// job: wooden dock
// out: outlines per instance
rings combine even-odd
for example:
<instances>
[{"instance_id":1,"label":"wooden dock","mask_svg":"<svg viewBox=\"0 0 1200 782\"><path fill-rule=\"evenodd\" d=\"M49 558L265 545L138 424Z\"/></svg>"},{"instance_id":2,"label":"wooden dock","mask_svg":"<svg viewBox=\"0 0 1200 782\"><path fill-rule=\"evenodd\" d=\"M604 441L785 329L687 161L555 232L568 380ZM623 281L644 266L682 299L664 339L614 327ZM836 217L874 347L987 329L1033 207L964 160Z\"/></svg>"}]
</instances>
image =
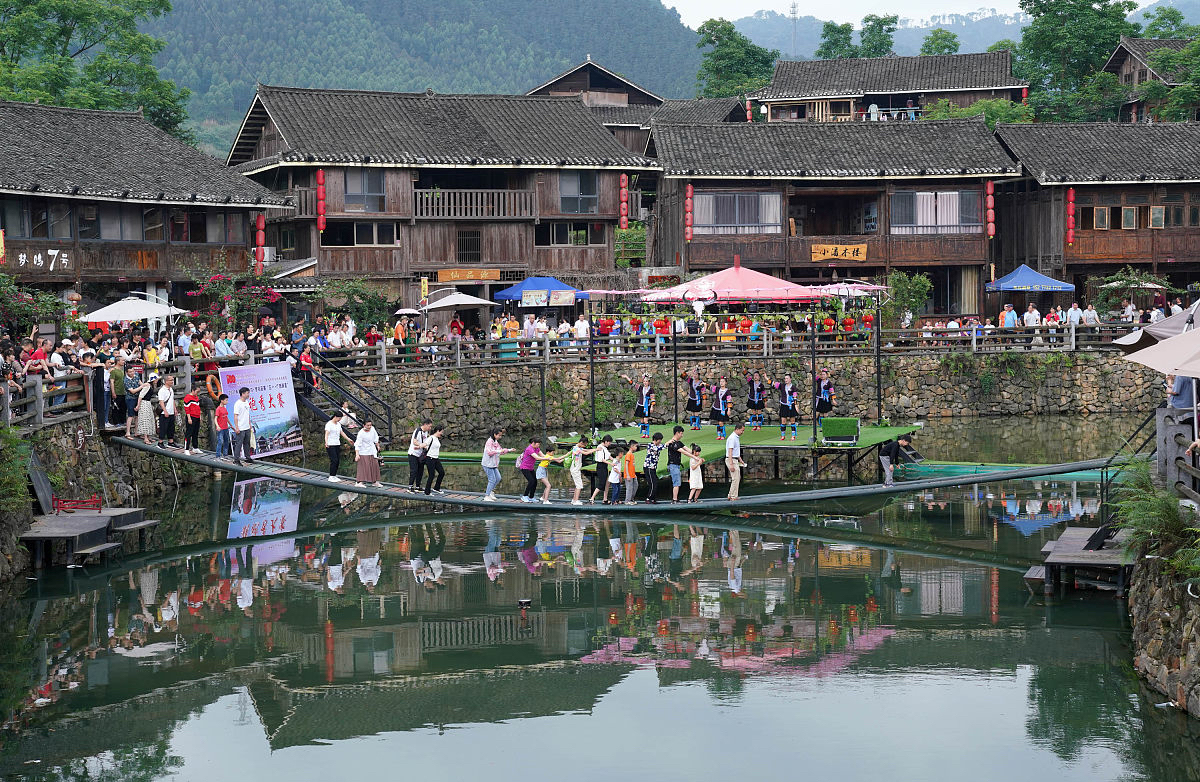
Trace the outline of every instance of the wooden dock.
<instances>
[{"instance_id":1,"label":"wooden dock","mask_svg":"<svg viewBox=\"0 0 1200 782\"><path fill-rule=\"evenodd\" d=\"M148 529L158 524L159 520L146 520L143 508L103 508L105 509L35 516L30 528L18 536L20 540L34 543L33 563L36 570L44 567L56 541L66 541L66 563L72 566L79 557L85 561L90 557L97 556L103 558L124 546L123 533L138 532L140 549L145 547L145 535Z\"/></svg>"},{"instance_id":2,"label":"wooden dock","mask_svg":"<svg viewBox=\"0 0 1200 782\"><path fill-rule=\"evenodd\" d=\"M966 476L951 476L915 481L900 481L892 486L872 484L764 494L745 494L737 501L720 498L703 499L698 502L679 504L641 502L633 505L584 504L577 506L561 500L547 504L521 502L518 496L498 495L496 502L485 500L481 491L449 491L441 496L409 492L406 487L390 483L377 487L369 485L357 486L354 481L343 476L342 483L331 483L323 471L259 460L239 465L211 453L185 454L179 449L147 445L139 439L114 437L112 443L219 470L260 477L268 477L340 492L348 492L390 499L526 513L575 513L611 515L638 515L659 514L669 510L682 513L740 510L761 506L784 505L861 496L905 494L925 489L1029 478L1111 466L1113 459L1098 459L1053 465L1045 465ZM743 481L743 489L753 488Z\"/></svg>"},{"instance_id":3,"label":"wooden dock","mask_svg":"<svg viewBox=\"0 0 1200 782\"><path fill-rule=\"evenodd\" d=\"M1067 527L1056 541L1048 542L1042 549L1044 565L1032 567L1025 575L1026 583L1033 588L1040 582L1045 595L1064 594L1069 583L1114 590L1123 597L1132 565L1126 549L1128 531L1120 530L1099 549L1085 548L1099 528L1083 527Z\"/></svg>"}]
</instances>

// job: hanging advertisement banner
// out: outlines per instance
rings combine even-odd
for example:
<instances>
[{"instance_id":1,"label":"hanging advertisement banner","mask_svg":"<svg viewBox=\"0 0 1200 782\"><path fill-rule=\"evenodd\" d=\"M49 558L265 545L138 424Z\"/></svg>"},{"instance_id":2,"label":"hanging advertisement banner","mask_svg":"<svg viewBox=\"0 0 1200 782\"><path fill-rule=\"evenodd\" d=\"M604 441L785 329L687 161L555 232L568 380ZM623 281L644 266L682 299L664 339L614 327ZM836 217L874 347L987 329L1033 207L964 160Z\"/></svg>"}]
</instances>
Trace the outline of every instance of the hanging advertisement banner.
<instances>
[{"instance_id":1,"label":"hanging advertisement banner","mask_svg":"<svg viewBox=\"0 0 1200 782\"><path fill-rule=\"evenodd\" d=\"M285 362L263 364L220 369L221 389L229 398L227 405L231 424L234 420L234 406L239 397L239 388L248 387L253 450L257 458L302 449L303 443L298 411L289 364Z\"/></svg>"}]
</instances>

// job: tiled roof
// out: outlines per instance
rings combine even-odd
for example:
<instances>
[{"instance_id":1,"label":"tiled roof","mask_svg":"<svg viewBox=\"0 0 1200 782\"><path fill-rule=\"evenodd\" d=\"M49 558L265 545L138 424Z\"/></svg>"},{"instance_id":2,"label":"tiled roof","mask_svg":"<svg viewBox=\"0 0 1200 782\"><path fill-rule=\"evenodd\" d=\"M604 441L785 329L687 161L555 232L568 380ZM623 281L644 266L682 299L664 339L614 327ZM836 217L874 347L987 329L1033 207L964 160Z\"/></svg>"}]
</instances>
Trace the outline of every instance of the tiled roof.
<instances>
[{"instance_id":1,"label":"tiled roof","mask_svg":"<svg viewBox=\"0 0 1200 782\"><path fill-rule=\"evenodd\" d=\"M1163 49L1174 51L1180 51L1189 43L1191 39L1154 39L1132 38L1122 36L1116 52L1109 58L1104 70L1113 70L1119 64L1114 60L1122 47L1147 66L1152 68L1152 62L1157 51ZM1161 73L1155 72L1169 84L1176 84L1179 80L1179 73Z\"/></svg>"},{"instance_id":2,"label":"tiled roof","mask_svg":"<svg viewBox=\"0 0 1200 782\"><path fill-rule=\"evenodd\" d=\"M798 178L859 178L1013 174L1019 171L980 117L966 120L821 123L729 123L698 125L653 125L653 141L666 176L702 178L706 176Z\"/></svg>"},{"instance_id":3,"label":"tiled roof","mask_svg":"<svg viewBox=\"0 0 1200 782\"><path fill-rule=\"evenodd\" d=\"M629 79L591 60L590 55L585 61L570 68L527 92L526 95L532 95L544 89L582 69L592 68L612 79L625 85L657 101L663 101L661 97L633 82Z\"/></svg>"},{"instance_id":4,"label":"tiled roof","mask_svg":"<svg viewBox=\"0 0 1200 782\"><path fill-rule=\"evenodd\" d=\"M1012 76L1009 51L983 53L902 57L858 58L832 60L788 61L777 62L771 83L750 96L762 101L824 97L841 97L902 92L926 92L1004 88L1020 88L1027 83Z\"/></svg>"},{"instance_id":5,"label":"tiled roof","mask_svg":"<svg viewBox=\"0 0 1200 782\"><path fill-rule=\"evenodd\" d=\"M1031 175L1043 184L1092 182L1159 182L1200 181L1200 123L1067 123L1001 124L997 126L997 136Z\"/></svg>"},{"instance_id":6,"label":"tiled roof","mask_svg":"<svg viewBox=\"0 0 1200 782\"><path fill-rule=\"evenodd\" d=\"M640 127L648 122L650 118L660 107L656 105L644 104L635 104L624 106L592 106L588 107L593 116L605 126L635 126Z\"/></svg>"},{"instance_id":7,"label":"tiled roof","mask_svg":"<svg viewBox=\"0 0 1200 782\"><path fill-rule=\"evenodd\" d=\"M630 126L649 127L650 121L677 124L690 124L724 122L731 113L738 112L743 106L737 97L683 100L668 100L658 106L639 104L624 106L590 106L590 111L605 126Z\"/></svg>"},{"instance_id":8,"label":"tiled roof","mask_svg":"<svg viewBox=\"0 0 1200 782\"><path fill-rule=\"evenodd\" d=\"M696 124L724 122L729 115L740 110L744 111L741 101L735 97L685 100L667 100L654 114L652 118L654 122L666 124Z\"/></svg>"},{"instance_id":9,"label":"tiled roof","mask_svg":"<svg viewBox=\"0 0 1200 782\"><path fill-rule=\"evenodd\" d=\"M642 167L647 160L626 150L598 124L578 97L565 98L483 95L450 95L270 87L260 85L257 97L276 124L283 140L280 162L371 163L405 166L440 166L453 165L561 167L584 166Z\"/></svg>"},{"instance_id":10,"label":"tiled roof","mask_svg":"<svg viewBox=\"0 0 1200 782\"><path fill-rule=\"evenodd\" d=\"M35 192L84 198L205 204L284 205L286 201L207 155L158 129L137 113L62 108L26 103L0 101L0 190L12 192Z\"/></svg>"}]
</instances>

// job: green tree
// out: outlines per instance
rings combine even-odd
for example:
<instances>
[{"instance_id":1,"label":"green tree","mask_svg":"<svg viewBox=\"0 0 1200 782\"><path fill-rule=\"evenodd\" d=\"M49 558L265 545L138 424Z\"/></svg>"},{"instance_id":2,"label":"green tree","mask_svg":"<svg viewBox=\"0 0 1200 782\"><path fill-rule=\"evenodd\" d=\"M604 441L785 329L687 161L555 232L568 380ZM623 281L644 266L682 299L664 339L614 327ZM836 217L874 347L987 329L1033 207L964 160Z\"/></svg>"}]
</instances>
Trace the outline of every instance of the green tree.
<instances>
[{"instance_id":1,"label":"green tree","mask_svg":"<svg viewBox=\"0 0 1200 782\"><path fill-rule=\"evenodd\" d=\"M349 279L330 279L323 282L317 291L306 296L309 301L325 303L327 312L348 314L355 322L363 334L373 324L383 329L393 310L383 288L374 283L358 278Z\"/></svg>"},{"instance_id":2,"label":"green tree","mask_svg":"<svg viewBox=\"0 0 1200 782\"><path fill-rule=\"evenodd\" d=\"M1200 26L1188 24L1182 11L1173 6L1162 6L1152 11L1146 11L1142 16L1147 20L1144 26L1142 37L1148 39L1184 39L1196 37L1200 32Z\"/></svg>"},{"instance_id":3,"label":"green tree","mask_svg":"<svg viewBox=\"0 0 1200 782\"><path fill-rule=\"evenodd\" d=\"M194 283L196 289L186 292L187 296L199 299L207 304L199 304L190 313L191 317L207 321L214 332L225 330L244 330L257 320L260 309L271 303L277 302L281 297L262 277L256 275L251 261L246 271L237 272L228 270L223 264L216 270L185 267L184 271Z\"/></svg>"},{"instance_id":4,"label":"green tree","mask_svg":"<svg viewBox=\"0 0 1200 782\"><path fill-rule=\"evenodd\" d=\"M893 48L893 37L898 25L898 15L892 15L882 16L871 14L863 17L859 34L860 40L858 51L858 57L883 57L889 55Z\"/></svg>"},{"instance_id":5,"label":"green tree","mask_svg":"<svg viewBox=\"0 0 1200 782\"><path fill-rule=\"evenodd\" d=\"M858 57L858 49L853 43L853 27L851 23L840 24L830 21L826 21L823 26L821 34L821 42L815 52L815 58L820 59L843 59Z\"/></svg>"},{"instance_id":6,"label":"green tree","mask_svg":"<svg viewBox=\"0 0 1200 782\"><path fill-rule=\"evenodd\" d=\"M943 98L924 108L922 119L955 119L983 115L989 128L994 129L997 123L1031 123L1034 118L1032 110L1026 105L1005 99L987 99L977 101L964 108Z\"/></svg>"},{"instance_id":7,"label":"green tree","mask_svg":"<svg viewBox=\"0 0 1200 782\"><path fill-rule=\"evenodd\" d=\"M1152 52L1150 56L1151 67L1158 73L1171 73L1178 86L1170 87L1160 81L1145 81L1136 88L1137 96L1153 104L1160 104L1155 113L1157 118L1172 121L1186 121L1195 119L1200 100L1200 38L1196 38L1179 51L1163 49Z\"/></svg>"},{"instance_id":8,"label":"green tree","mask_svg":"<svg viewBox=\"0 0 1200 782\"><path fill-rule=\"evenodd\" d=\"M932 283L928 275L924 273L909 274L902 271L894 270L881 282L889 287L888 297L880 310L885 328L899 328L903 317L906 312L918 315L925 309L932 291Z\"/></svg>"},{"instance_id":9,"label":"green tree","mask_svg":"<svg viewBox=\"0 0 1200 782\"><path fill-rule=\"evenodd\" d=\"M38 323L63 322L68 316L64 314L66 309L65 303L50 293L20 285L14 278L6 274L0 273L0 326L18 339L27 336Z\"/></svg>"},{"instance_id":10,"label":"green tree","mask_svg":"<svg viewBox=\"0 0 1200 782\"><path fill-rule=\"evenodd\" d=\"M1088 281L1088 289L1096 291L1094 304L1103 319L1109 317L1109 313L1118 309L1122 299L1132 299L1135 294L1145 294L1161 288L1168 295L1182 292L1175 288L1166 279L1127 265L1113 274L1103 277L1091 277Z\"/></svg>"},{"instance_id":11,"label":"green tree","mask_svg":"<svg viewBox=\"0 0 1200 782\"><path fill-rule=\"evenodd\" d=\"M1079 91L1075 103L1074 118L1083 121L1114 121L1118 119L1121 107L1130 98L1130 90L1122 84L1116 74L1100 70L1090 78Z\"/></svg>"},{"instance_id":12,"label":"green tree","mask_svg":"<svg viewBox=\"0 0 1200 782\"><path fill-rule=\"evenodd\" d=\"M142 108L148 120L170 133L191 141L191 135L183 128L189 91L160 78L153 59L163 51L164 42L138 30L138 24L167 15L172 8L169 0L20 0L0 3L0 98L90 109L131 110Z\"/></svg>"},{"instance_id":13,"label":"green tree","mask_svg":"<svg viewBox=\"0 0 1200 782\"><path fill-rule=\"evenodd\" d=\"M920 55L950 55L958 53L960 46L957 34L942 28L934 28L924 38L920 51Z\"/></svg>"},{"instance_id":14,"label":"green tree","mask_svg":"<svg viewBox=\"0 0 1200 782\"><path fill-rule=\"evenodd\" d=\"M1039 119L1070 121L1086 118L1086 109L1080 105L1079 93L1101 68L1123 35L1136 36L1140 26L1127 20L1127 15L1137 7L1131 0L1022 0L1019 7L1033 19L1023 30L1016 70L1030 85L1030 101Z\"/></svg>"},{"instance_id":15,"label":"green tree","mask_svg":"<svg viewBox=\"0 0 1200 782\"><path fill-rule=\"evenodd\" d=\"M986 52L1008 51L1016 53L1018 49L1018 42L1006 38L998 41L987 47Z\"/></svg>"},{"instance_id":16,"label":"green tree","mask_svg":"<svg viewBox=\"0 0 1200 782\"><path fill-rule=\"evenodd\" d=\"M700 96L707 98L743 95L768 84L773 74L774 64L780 55L779 50L769 50L754 43L734 27L733 23L723 19L709 19L696 30L700 37L697 46L704 50L697 78Z\"/></svg>"}]
</instances>

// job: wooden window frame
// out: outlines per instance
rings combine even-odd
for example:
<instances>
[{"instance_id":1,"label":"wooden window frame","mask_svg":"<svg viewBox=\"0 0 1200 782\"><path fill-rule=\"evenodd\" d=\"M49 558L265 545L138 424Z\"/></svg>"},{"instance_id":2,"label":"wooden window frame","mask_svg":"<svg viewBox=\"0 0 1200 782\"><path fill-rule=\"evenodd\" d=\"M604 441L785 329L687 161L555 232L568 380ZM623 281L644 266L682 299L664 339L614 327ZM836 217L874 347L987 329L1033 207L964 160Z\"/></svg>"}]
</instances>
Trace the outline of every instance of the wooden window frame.
<instances>
[{"instance_id":1,"label":"wooden window frame","mask_svg":"<svg viewBox=\"0 0 1200 782\"><path fill-rule=\"evenodd\" d=\"M1121 230L1138 230L1138 207L1134 206L1121 206ZM1128 225L1130 215L1132 215L1132 225Z\"/></svg>"},{"instance_id":2,"label":"wooden window frame","mask_svg":"<svg viewBox=\"0 0 1200 782\"><path fill-rule=\"evenodd\" d=\"M1162 229L1166 227L1166 207L1161 205L1153 205L1149 207L1149 222L1148 227L1151 229Z\"/></svg>"},{"instance_id":3,"label":"wooden window frame","mask_svg":"<svg viewBox=\"0 0 1200 782\"><path fill-rule=\"evenodd\" d=\"M1099 230L1108 231L1111 227L1111 208L1106 206L1093 207L1094 217L1094 230ZM1100 218L1103 214L1103 219Z\"/></svg>"}]
</instances>

